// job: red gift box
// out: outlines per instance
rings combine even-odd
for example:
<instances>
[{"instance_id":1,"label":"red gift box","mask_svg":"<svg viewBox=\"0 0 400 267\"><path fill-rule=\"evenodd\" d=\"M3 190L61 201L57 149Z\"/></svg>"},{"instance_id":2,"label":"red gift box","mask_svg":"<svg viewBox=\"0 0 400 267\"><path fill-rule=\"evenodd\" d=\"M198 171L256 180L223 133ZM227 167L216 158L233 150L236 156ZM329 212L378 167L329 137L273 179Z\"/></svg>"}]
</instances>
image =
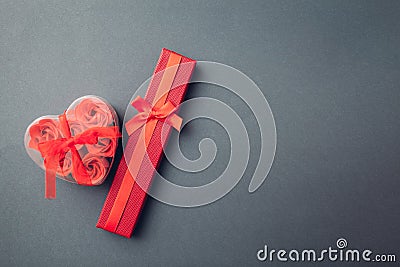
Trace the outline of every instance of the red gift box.
<instances>
[{"instance_id":1,"label":"red gift box","mask_svg":"<svg viewBox=\"0 0 400 267\"><path fill-rule=\"evenodd\" d=\"M97 227L130 238L144 204L148 190L157 167L161 159L165 143L168 138L161 137L161 133L166 130L168 136L172 126L177 127L172 123L165 120L157 118L150 120L144 120L144 127L136 127L131 129L131 133L127 142L124 155L121 160L98 221ZM163 48L145 97L144 99L135 99L145 106L149 105L153 108L161 110L168 108L167 106L177 107L182 101L196 63L196 61L178 54L172 51ZM164 116L170 118L172 113L169 113ZM137 181L140 179L140 187ZM173 112L176 110L169 110L169 112ZM132 122L138 118L133 118ZM133 104L138 110L140 109ZM125 125L128 126L129 122Z\"/></svg>"}]
</instances>

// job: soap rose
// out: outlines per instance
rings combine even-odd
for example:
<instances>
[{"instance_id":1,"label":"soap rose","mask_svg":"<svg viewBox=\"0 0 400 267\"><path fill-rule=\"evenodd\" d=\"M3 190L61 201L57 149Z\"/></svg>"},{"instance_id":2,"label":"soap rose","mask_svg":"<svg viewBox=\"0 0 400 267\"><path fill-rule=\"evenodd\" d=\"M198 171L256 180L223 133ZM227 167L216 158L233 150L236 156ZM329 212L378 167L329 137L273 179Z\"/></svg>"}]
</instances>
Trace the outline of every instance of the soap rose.
<instances>
[{"instance_id":1,"label":"soap rose","mask_svg":"<svg viewBox=\"0 0 400 267\"><path fill-rule=\"evenodd\" d=\"M106 157L111 157L114 155L116 147L116 143L117 143L116 139L104 138L99 138L97 144L90 145L86 145L88 151L92 154L93 154Z\"/></svg>"},{"instance_id":2,"label":"soap rose","mask_svg":"<svg viewBox=\"0 0 400 267\"><path fill-rule=\"evenodd\" d=\"M87 98L78 103L74 110L75 117L77 121L81 121L87 128L93 127L104 127L108 126L113 123L113 117L108 106L104 102L96 101L95 99Z\"/></svg>"},{"instance_id":3,"label":"soap rose","mask_svg":"<svg viewBox=\"0 0 400 267\"><path fill-rule=\"evenodd\" d=\"M71 173L72 169L72 157L70 152L69 152L65 155L64 159L61 160L57 169L57 173L59 176L63 176L63 177L67 176Z\"/></svg>"},{"instance_id":4,"label":"soap rose","mask_svg":"<svg viewBox=\"0 0 400 267\"><path fill-rule=\"evenodd\" d=\"M72 136L76 136L76 135L81 133L85 131L88 128L85 125L78 121L74 120L68 120L68 123L70 130Z\"/></svg>"},{"instance_id":5,"label":"soap rose","mask_svg":"<svg viewBox=\"0 0 400 267\"><path fill-rule=\"evenodd\" d=\"M93 185L96 185L101 184L104 180L107 173L107 171L109 167L109 163L107 159L103 157L89 153L87 154L86 154L82 160L83 163L86 168L87 175L89 176Z\"/></svg>"},{"instance_id":6,"label":"soap rose","mask_svg":"<svg viewBox=\"0 0 400 267\"><path fill-rule=\"evenodd\" d=\"M59 125L58 121L51 119L42 119L30 127L29 132L30 138L28 147L38 150L38 144L42 142L58 139L63 137L59 129Z\"/></svg>"}]
</instances>

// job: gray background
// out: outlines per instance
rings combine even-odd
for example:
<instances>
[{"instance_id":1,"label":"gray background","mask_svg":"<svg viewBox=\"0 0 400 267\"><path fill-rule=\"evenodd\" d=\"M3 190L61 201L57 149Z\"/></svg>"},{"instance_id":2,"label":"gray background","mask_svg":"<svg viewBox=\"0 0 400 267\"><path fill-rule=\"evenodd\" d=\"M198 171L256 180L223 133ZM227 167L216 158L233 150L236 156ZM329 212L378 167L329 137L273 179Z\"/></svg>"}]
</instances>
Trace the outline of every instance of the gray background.
<instances>
[{"instance_id":1,"label":"gray background","mask_svg":"<svg viewBox=\"0 0 400 267\"><path fill-rule=\"evenodd\" d=\"M345 237L352 248L368 248L378 253L395 253L400 258L399 212L400 94L400 1L308 1L190 2L152 1L148 3L100 1L93 2L1 1L0 8L1 173L0 196L0 266L27 265L43 266L66 265L149 265L153 266L218 265L275 265L276 263L258 263L255 253L266 244L273 248L296 249L334 247L338 237ZM80 187L59 180L57 200L49 201L43 198L43 173L26 154L23 145L23 136L26 126L38 116L61 113L75 98L88 94L93 94L106 98L116 109L121 119L134 91L152 72L162 47L167 47L195 59L221 62L240 69L256 82L267 98L275 116L278 138L276 158L266 182L253 194L248 194L247 189L258 158L260 137L256 123L247 106L238 98L222 88L203 84L190 86L187 98L202 96L214 97L227 103L239 113L249 130L253 152L245 175L237 186L224 198L210 205L190 209L171 207L149 198L134 236L128 239L97 229L95 225L112 180L112 176L100 187ZM216 161L210 168L199 174L181 173L164 161L161 168L166 177L179 184L197 185L209 182L223 170L229 155L227 136L223 129L212 121L196 120L182 131L182 151L190 158L196 158L198 141L205 137L213 137L219 149Z\"/></svg>"}]
</instances>

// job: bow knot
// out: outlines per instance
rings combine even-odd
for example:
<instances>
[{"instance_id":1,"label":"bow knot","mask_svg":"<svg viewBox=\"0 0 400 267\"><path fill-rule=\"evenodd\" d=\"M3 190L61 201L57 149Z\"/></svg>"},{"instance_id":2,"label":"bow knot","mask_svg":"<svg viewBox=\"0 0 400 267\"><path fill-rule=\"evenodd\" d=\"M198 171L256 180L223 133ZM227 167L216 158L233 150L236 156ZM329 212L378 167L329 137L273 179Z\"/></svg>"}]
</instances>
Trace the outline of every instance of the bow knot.
<instances>
[{"instance_id":1,"label":"bow knot","mask_svg":"<svg viewBox=\"0 0 400 267\"><path fill-rule=\"evenodd\" d=\"M159 112L161 111L157 110L154 110L156 109L152 108L148 118L148 120L156 118L154 119L163 119L169 114L163 114Z\"/></svg>"},{"instance_id":2,"label":"bow knot","mask_svg":"<svg viewBox=\"0 0 400 267\"><path fill-rule=\"evenodd\" d=\"M173 127L179 132L182 122L182 118L175 114L177 107L175 106L169 101L159 108L150 106L152 105L139 96L130 104L140 112L131 119L125 123L125 127L127 131L128 135L132 135L136 130L140 128L149 121L154 119L158 120L162 120Z\"/></svg>"}]
</instances>

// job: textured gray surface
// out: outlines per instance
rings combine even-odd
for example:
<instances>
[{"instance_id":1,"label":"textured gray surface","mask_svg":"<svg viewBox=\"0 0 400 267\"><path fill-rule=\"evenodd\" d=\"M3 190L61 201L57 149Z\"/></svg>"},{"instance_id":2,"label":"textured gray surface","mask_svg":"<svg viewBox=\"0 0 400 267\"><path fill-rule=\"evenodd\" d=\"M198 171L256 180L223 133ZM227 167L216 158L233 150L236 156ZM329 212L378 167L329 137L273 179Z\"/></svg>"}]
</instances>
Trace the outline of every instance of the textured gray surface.
<instances>
[{"instance_id":1,"label":"textured gray surface","mask_svg":"<svg viewBox=\"0 0 400 267\"><path fill-rule=\"evenodd\" d=\"M116 3L101 1L92 2L0 1L0 47L1 137L0 158L1 174L0 197L0 266L25 265L35 266L76 265L147 265L151 266L257 265L256 252L265 244L278 248L323 248L334 245L337 238L345 237L351 247L370 248L377 252L396 253L399 261L400 185L399 177L400 133L399 117L400 111L400 1L308 1L196 2L151 1L147 4L130 1ZM190 86L188 97L208 96L223 100L238 112L250 131L251 145L254 150L244 177L231 193L211 205L190 209L171 207L149 198L133 239L127 239L94 228L112 179L97 188L80 187L62 181L58 182L58 197L54 202L43 199L43 173L27 156L23 147L23 136L26 126L36 117L47 114L60 114L75 98L88 94L94 94L108 99L122 117L132 93L151 73L162 47L170 48L195 59L221 62L240 69L259 85L269 102L276 120L278 139L276 158L268 179L255 194L249 195L247 188L256 163L259 135L254 118L243 102L223 89L203 84ZM196 158L198 140L207 136L214 139L219 149L216 162L203 173L192 175L181 173L164 162L162 172L173 181L187 185L198 185L208 182L224 169L229 153L226 134L216 123L198 119L182 131L182 150L189 157Z\"/></svg>"}]
</instances>

